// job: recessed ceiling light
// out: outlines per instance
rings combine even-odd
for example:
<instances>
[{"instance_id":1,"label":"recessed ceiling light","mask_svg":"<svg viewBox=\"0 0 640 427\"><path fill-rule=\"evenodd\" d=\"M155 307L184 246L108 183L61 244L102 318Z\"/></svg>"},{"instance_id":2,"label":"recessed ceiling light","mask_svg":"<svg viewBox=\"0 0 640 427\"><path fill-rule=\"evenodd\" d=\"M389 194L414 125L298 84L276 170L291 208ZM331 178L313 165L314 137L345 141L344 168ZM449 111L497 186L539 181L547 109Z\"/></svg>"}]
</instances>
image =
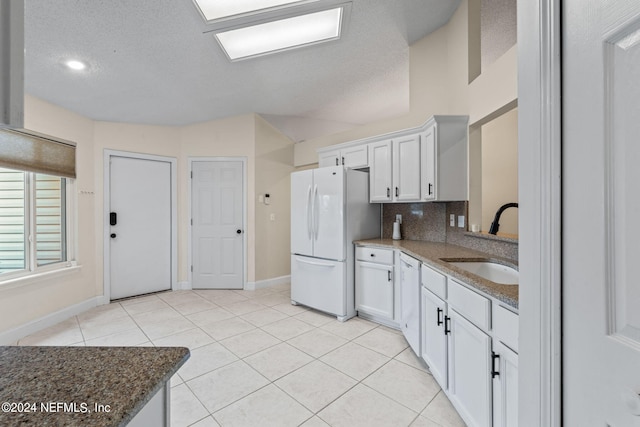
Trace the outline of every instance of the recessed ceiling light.
<instances>
[{"instance_id":1,"label":"recessed ceiling light","mask_svg":"<svg viewBox=\"0 0 640 427\"><path fill-rule=\"evenodd\" d=\"M332 9L259 24L217 33L215 37L231 60L237 60L281 51L332 40L340 38L343 7Z\"/></svg>"},{"instance_id":2,"label":"recessed ceiling light","mask_svg":"<svg viewBox=\"0 0 640 427\"><path fill-rule=\"evenodd\" d=\"M290 5L294 3L305 3L308 1L294 0L195 0L196 4L207 21L211 21L223 18L261 11L268 9L285 5Z\"/></svg>"},{"instance_id":3,"label":"recessed ceiling light","mask_svg":"<svg viewBox=\"0 0 640 427\"><path fill-rule=\"evenodd\" d=\"M77 70L78 71L83 70L86 68L86 64L80 61L74 60L70 60L66 62L67 67L73 70Z\"/></svg>"}]
</instances>

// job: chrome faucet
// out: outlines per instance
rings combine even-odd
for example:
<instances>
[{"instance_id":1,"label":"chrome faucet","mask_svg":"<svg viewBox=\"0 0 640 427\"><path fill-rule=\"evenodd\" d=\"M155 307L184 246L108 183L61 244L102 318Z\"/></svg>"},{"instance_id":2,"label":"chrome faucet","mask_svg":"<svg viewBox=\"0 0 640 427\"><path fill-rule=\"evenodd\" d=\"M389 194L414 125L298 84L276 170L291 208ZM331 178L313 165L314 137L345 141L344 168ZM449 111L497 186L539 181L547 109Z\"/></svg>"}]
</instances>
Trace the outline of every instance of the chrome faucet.
<instances>
[{"instance_id":1,"label":"chrome faucet","mask_svg":"<svg viewBox=\"0 0 640 427\"><path fill-rule=\"evenodd\" d=\"M499 227L499 221L500 217L504 210L509 209L507 208L513 207L518 208L518 203L508 203L501 206L496 213L493 221L491 224L490 229L488 233L491 234L496 235L498 231Z\"/></svg>"}]
</instances>

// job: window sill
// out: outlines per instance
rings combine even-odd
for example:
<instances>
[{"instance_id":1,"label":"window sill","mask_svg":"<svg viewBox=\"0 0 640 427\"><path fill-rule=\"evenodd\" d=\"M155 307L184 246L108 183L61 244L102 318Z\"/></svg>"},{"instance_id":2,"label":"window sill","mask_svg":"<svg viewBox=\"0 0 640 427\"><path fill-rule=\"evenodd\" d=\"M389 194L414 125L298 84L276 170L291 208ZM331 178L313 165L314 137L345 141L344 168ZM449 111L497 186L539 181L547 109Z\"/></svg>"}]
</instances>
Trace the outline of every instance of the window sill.
<instances>
[{"instance_id":1,"label":"window sill","mask_svg":"<svg viewBox=\"0 0 640 427\"><path fill-rule=\"evenodd\" d=\"M71 264L54 269L27 274L23 276L11 278L0 282L0 290L7 290L30 285L45 281L54 279L72 274L78 273L83 267L74 263L69 263Z\"/></svg>"}]
</instances>

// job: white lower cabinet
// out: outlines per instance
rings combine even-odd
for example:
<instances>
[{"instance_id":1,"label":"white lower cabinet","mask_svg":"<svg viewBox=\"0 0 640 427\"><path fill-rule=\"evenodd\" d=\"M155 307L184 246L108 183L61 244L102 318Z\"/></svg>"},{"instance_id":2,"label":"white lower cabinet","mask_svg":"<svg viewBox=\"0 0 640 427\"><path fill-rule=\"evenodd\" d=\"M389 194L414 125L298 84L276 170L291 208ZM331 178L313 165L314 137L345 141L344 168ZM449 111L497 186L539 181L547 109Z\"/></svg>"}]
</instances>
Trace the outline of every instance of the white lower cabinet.
<instances>
[{"instance_id":1,"label":"white lower cabinet","mask_svg":"<svg viewBox=\"0 0 640 427\"><path fill-rule=\"evenodd\" d=\"M416 355L420 357L420 272L420 262L416 259L402 253L400 256L400 261L401 277L400 281L401 293L401 329L407 341Z\"/></svg>"},{"instance_id":2,"label":"white lower cabinet","mask_svg":"<svg viewBox=\"0 0 640 427\"><path fill-rule=\"evenodd\" d=\"M429 367L432 375L445 391L448 387L447 376L447 335L445 335L444 320L447 314L446 303L440 298L424 287L422 287L421 297L422 309L422 331L421 356L424 361Z\"/></svg>"},{"instance_id":3,"label":"white lower cabinet","mask_svg":"<svg viewBox=\"0 0 640 427\"><path fill-rule=\"evenodd\" d=\"M480 427L489 426L517 427L518 409L518 356L516 352L518 347L518 315L486 297L459 283L440 272L422 264L421 281L421 357L429 367L433 375L467 425Z\"/></svg>"},{"instance_id":4,"label":"white lower cabinet","mask_svg":"<svg viewBox=\"0 0 640 427\"><path fill-rule=\"evenodd\" d=\"M356 264L356 310L391 320L394 318L394 298L393 267L388 265L357 261Z\"/></svg>"},{"instance_id":5,"label":"white lower cabinet","mask_svg":"<svg viewBox=\"0 0 640 427\"><path fill-rule=\"evenodd\" d=\"M518 343L519 319L517 314L499 305L493 305L493 351L492 355L493 401L494 427L510 427L518 425Z\"/></svg>"},{"instance_id":6,"label":"white lower cabinet","mask_svg":"<svg viewBox=\"0 0 640 427\"><path fill-rule=\"evenodd\" d=\"M355 296L356 310L360 316L394 327L398 327L399 313L396 307L400 305L397 296L394 273L394 251L390 249L385 249L369 247L356 247L355 278Z\"/></svg>"},{"instance_id":7,"label":"white lower cabinet","mask_svg":"<svg viewBox=\"0 0 640 427\"><path fill-rule=\"evenodd\" d=\"M492 361L493 391L493 427L514 427L518 425L518 354L499 341L494 340L493 345Z\"/></svg>"},{"instance_id":8,"label":"white lower cabinet","mask_svg":"<svg viewBox=\"0 0 640 427\"><path fill-rule=\"evenodd\" d=\"M449 383L448 391L449 399L467 424L471 426L492 426L492 407L491 400L492 396L491 367L491 337L468 321L453 309L449 308L449 312L445 319L445 326L448 330L448 362Z\"/></svg>"}]
</instances>

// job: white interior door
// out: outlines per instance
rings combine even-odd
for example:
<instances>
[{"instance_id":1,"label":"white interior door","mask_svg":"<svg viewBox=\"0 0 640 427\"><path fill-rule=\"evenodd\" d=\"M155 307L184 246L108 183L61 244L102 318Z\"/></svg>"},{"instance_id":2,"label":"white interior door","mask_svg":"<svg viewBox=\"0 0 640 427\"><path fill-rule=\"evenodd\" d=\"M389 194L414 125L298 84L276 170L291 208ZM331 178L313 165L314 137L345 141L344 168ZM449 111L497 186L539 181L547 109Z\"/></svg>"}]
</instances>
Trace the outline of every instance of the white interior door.
<instances>
[{"instance_id":1,"label":"white interior door","mask_svg":"<svg viewBox=\"0 0 640 427\"><path fill-rule=\"evenodd\" d=\"M640 228L637 223L640 212L640 193L637 188L640 178L640 46L640 1L564 0L563 5L563 259L563 414L565 425L624 426L640 426L640 262Z\"/></svg>"},{"instance_id":2,"label":"white interior door","mask_svg":"<svg viewBox=\"0 0 640 427\"><path fill-rule=\"evenodd\" d=\"M242 161L193 161L192 166L192 246L192 288L197 289L240 289L244 287L243 263L244 249L244 193L244 169Z\"/></svg>"},{"instance_id":3,"label":"white interior door","mask_svg":"<svg viewBox=\"0 0 640 427\"><path fill-rule=\"evenodd\" d=\"M110 213L109 265L110 283L110 298L115 299L170 289L172 273L172 233L171 163L167 162L115 156L111 156L109 178L110 204L107 208Z\"/></svg>"}]
</instances>

